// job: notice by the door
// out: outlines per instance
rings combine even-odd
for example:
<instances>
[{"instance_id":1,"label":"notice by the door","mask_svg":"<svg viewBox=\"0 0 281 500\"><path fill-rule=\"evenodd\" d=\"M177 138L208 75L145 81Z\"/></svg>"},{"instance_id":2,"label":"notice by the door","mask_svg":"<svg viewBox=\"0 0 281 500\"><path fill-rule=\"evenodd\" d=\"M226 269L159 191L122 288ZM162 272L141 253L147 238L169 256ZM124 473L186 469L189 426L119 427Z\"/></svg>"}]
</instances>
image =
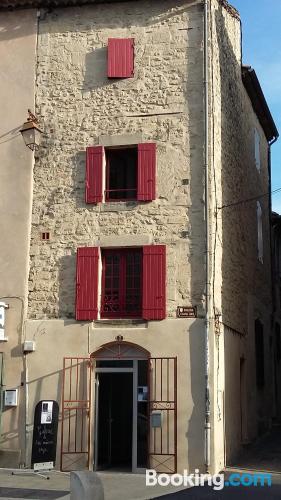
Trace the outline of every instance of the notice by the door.
<instances>
[{"instance_id":1,"label":"notice by the door","mask_svg":"<svg viewBox=\"0 0 281 500\"><path fill-rule=\"evenodd\" d=\"M42 401L41 420L41 424L51 424L52 422L53 403L53 401Z\"/></svg>"},{"instance_id":2,"label":"notice by the door","mask_svg":"<svg viewBox=\"0 0 281 500\"><path fill-rule=\"evenodd\" d=\"M146 386L138 386L138 402L145 401L147 401L148 397L148 387Z\"/></svg>"}]
</instances>

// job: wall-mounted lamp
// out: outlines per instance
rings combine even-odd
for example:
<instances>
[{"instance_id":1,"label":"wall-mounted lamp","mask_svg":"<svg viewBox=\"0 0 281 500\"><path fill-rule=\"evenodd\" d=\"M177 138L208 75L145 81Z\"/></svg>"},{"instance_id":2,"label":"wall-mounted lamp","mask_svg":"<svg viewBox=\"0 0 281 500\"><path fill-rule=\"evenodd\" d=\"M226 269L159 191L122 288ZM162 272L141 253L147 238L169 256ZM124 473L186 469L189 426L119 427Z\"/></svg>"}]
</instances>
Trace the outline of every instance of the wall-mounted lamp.
<instances>
[{"instance_id":1,"label":"wall-mounted lamp","mask_svg":"<svg viewBox=\"0 0 281 500\"><path fill-rule=\"evenodd\" d=\"M27 120L23 125L21 130L20 131L27 147L28 147L33 151L38 149L40 144L42 131L39 129L38 124L38 120L34 114L28 109L28 116Z\"/></svg>"}]
</instances>

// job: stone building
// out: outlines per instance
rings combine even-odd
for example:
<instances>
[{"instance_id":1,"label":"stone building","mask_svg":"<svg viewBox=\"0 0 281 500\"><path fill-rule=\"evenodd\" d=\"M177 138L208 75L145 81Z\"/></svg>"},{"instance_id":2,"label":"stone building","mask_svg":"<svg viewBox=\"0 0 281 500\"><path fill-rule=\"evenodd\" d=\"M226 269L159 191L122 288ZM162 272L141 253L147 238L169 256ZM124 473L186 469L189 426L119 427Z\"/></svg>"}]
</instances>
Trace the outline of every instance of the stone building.
<instances>
[{"instance_id":1,"label":"stone building","mask_svg":"<svg viewBox=\"0 0 281 500\"><path fill-rule=\"evenodd\" d=\"M2 465L29 465L41 459L31 454L35 405L46 423L57 401L59 408L56 466L62 470L112 467L135 471L149 466L163 472L205 470L218 471L233 460L243 445L268 428L272 419L271 318L272 313L269 198L262 196L270 187L269 149L278 134L254 70L241 64L241 26L238 12L224 0L180 0L107 2L99 0L2 0L0 18L1 87L1 102L5 118L1 123L1 197L2 227L0 300L7 306L1 351L4 361L2 389L17 389L17 406L3 406L0 456ZM35 155L24 147L19 131L28 108L34 110L43 131L41 145Z\"/></svg>"}]
</instances>

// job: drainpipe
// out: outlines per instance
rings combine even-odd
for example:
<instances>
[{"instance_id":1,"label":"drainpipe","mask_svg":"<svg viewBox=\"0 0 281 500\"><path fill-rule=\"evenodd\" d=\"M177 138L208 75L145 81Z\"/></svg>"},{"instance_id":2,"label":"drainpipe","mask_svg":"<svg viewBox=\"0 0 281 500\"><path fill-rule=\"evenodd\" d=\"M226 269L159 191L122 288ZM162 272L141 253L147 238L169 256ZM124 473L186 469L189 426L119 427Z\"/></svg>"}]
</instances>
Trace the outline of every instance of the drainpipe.
<instances>
[{"instance_id":1,"label":"drainpipe","mask_svg":"<svg viewBox=\"0 0 281 500\"><path fill-rule=\"evenodd\" d=\"M271 148L274 143L278 140L279 134L272 139L272 140L268 142L268 176L269 180L268 187L269 197L268 201L269 213L269 222L270 242L270 246L271 268L271 282L272 304L272 323L271 327L274 327L273 323L275 319L276 304L275 289L274 263L273 246L272 247L273 241L272 218L272 197L271 192L272 188L271 177Z\"/></svg>"},{"instance_id":2,"label":"drainpipe","mask_svg":"<svg viewBox=\"0 0 281 500\"><path fill-rule=\"evenodd\" d=\"M208 0L204 0L204 125L204 160L205 182L205 218L206 272L206 277L205 316L205 399L205 424L204 428L205 440L205 465L206 473L210 472L211 438L210 407L210 380L209 376L210 354L209 344L210 322L209 314L210 312L210 280L209 257L209 174L209 162L208 153L209 131L208 106L209 102L208 97L209 88L208 81L208 41L209 29L208 6Z\"/></svg>"}]
</instances>

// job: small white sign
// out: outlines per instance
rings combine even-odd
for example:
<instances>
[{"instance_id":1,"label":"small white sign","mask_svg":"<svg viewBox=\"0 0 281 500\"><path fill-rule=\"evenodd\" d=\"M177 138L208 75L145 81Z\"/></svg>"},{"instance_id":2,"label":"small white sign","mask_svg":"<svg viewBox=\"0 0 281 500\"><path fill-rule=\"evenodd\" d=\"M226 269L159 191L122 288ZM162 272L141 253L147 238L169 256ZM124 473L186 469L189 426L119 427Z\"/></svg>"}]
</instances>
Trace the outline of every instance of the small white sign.
<instances>
[{"instance_id":1,"label":"small white sign","mask_svg":"<svg viewBox=\"0 0 281 500\"><path fill-rule=\"evenodd\" d=\"M17 406L18 398L18 390L16 389L13 389L9 390L5 390L4 402L5 406Z\"/></svg>"},{"instance_id":2,"label":"small white sign","mask_svg":"<svg viewBox=\"0 0 281 500\"><path fill-rule=\"evenodd\" d=\"M138 386L138 402L147 401L148 399L148 387L146 386Z\"/></svg>"},{"instance_id":3,"label":"small white sign","mask_svg":"<svg viewBox=\"0 0 281 500\"><path fill-rule=\"evenodd\" d=\"M50 470L54 468L54 463L52 462L44 462L42 463L34 463L33 467L34 471L39 471Z\"/></svg>"},{"instance_id":4,"label":"small white sign","mask_svg":"<svg viewBox=\"0 0 281 500\"><path fill-rule=\"evenodd\" d=\"M41 419L41 424L50 424L52 423L52 419L53 403L52 401L44 401L42 402Z\"/></svg>"}]
</instances>

